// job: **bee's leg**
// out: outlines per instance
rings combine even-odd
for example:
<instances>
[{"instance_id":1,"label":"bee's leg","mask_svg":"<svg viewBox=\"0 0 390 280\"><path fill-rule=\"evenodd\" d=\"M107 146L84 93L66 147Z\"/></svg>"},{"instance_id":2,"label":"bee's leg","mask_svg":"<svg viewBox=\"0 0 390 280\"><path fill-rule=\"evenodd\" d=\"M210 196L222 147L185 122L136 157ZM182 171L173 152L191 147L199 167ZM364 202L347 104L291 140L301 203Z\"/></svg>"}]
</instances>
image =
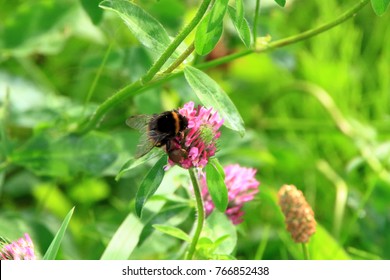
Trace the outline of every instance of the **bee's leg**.
<instances>
[{"instance_id":1,"label":"bee's leg","mask_svg":"<svg viewBox=\"0 0 390 280\"><path fill-rule=\"evenodd\" d=\"M169 153L170 152L172 148L171 143L171 141L167 141L167 143L165 145L166 152Z\"/></svg>"}]
</instances>

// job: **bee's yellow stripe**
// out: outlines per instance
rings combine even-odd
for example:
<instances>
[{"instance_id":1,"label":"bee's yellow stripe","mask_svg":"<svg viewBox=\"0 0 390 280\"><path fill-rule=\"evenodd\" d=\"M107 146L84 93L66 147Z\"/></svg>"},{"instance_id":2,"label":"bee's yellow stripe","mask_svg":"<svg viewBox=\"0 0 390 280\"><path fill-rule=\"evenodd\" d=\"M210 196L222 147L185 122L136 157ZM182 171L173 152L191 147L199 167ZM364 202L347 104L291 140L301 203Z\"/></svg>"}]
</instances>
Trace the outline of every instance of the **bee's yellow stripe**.
<instances>
[{"instance_id":1,"label":"bee's yellow stripe","mask_svg":"<svg viewBox=\"0 0 390 280\"><path fill-rule=\"evenodd\" d=\"M180 124L179 117L177 113L173 111L172 114L173 117L175 122L175 134L178 134L180 128Z\"/></svg>"}]
</instances>

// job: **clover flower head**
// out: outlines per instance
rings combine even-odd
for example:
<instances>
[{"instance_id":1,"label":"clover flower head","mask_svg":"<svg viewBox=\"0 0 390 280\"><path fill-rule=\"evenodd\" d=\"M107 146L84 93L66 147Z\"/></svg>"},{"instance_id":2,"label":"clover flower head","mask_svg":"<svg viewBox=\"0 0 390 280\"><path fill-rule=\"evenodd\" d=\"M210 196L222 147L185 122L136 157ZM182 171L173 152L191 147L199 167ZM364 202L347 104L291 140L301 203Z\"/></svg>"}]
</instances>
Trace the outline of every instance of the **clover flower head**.
<instances>
[{"instance_id":1,"label":"clover flower head","mask_svg":"<svg viewBox=\"0 0 390 280\"><path fill-rule=\"evenodd\" d=\"M9 244L5 244L2 249L0 253L0 260L35 260L36 258L34 251L34 246L30 237L26 232L23 237L25 238L20 238L20 239Z\"/></svg>"},{"instance_id":2,"label":"clover flower head","mask_svg":"<svg viewBox=\"0 0 390 280\"><path fill-rule=\"evenodd\" d=\"M170 156L168 162L170 166L177 164L186 169L193 167L203 167L207 164L210 157L215 155L217 149L216 145L217 141L221 134L219 130L223 123L223 119L219 115L213 108L206 109L205 107L198 105L196 108L193 102L188 102L182 108L178 110L181 115L187 118L188 121L188 125L181 135L178 135L171 144L171 149L169 153Z\"/></svg>"},{"instance_id":3,"label":"clover flower head","mask_svg":"<svg viewBox=\"0 0 390 280\"><path fill-rule=\"evenodd\" d=\"M259 190L258 187L260 183L256 180L255 175L257 170L253 168L242 167L236 164L224 166L225 176L225 183L228 190L228 206L225 213L235 225L241 223L243 220L244 211L242 209L245 203L252 200ZM200 180L202 187L202 196L203 196L206 215L209 215L215 208L207 188L206 178L204 173L202 173Z\"/></svg>"},{"instance_id":4,"label":"clover flower head","mask_svg":"<svg viewBox=\"0 0 390 280\"><path fill-rule=\"evenodd\" d=\"M287 229L290 233L295 243L307 243L311 235L315 233L316 229L316 222L314 217L314 213L312 209L306 200L302 192L293 185L283 185L278 193L279 200L279 204L285 217L285 221Z\"/></svg>"}]
</instances>

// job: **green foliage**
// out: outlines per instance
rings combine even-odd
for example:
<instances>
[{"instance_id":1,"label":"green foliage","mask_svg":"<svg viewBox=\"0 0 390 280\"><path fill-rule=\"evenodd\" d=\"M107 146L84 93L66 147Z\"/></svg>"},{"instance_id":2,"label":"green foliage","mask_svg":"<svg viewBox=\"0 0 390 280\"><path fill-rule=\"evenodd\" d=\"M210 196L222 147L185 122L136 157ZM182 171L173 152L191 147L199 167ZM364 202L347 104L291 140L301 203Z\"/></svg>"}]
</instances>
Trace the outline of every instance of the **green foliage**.
<instances>
[{"instance_id":1,"label":"green foliage","mask_svg":"<svg viewBox=\"0 0 390 280\"><path fill-rule=\"evenodd\" d=\"M153 227L159 231L174 237L185 241L188 242L192 241L191 240L191 238L183 231L182 230L172 226L162 225L154 224Z\"/></svg>"},{"instance_id":2,"label":"green foliage","mask_svg":"<svg viewBox=\"0 0 390 280\"><path fill-rule=\"evenodd\" d=\"M229 128L238 131L242 136L245 131L243 121L237 109L234 104L228 96L219 85L206 74L204 72L190 66L187 66L184 70L185 76L189 84L194 91L197 96L206 107L211 107L215 109L224 120L224 125Z\"/></svg>"},{"instance_id":3,"label":"green foliage","mask_svg":"<svg viewBox=\"0 0 390 280\"><path fill-rule=\"evenodd\" d=\"M208 18L207 28L206 32L209 32L214 29L218 26L221 25L222 21L227 10L228 4L228 0L223 0L219 1L216 1L212 8L210 12L210 18Z\"/></svg>"},{"instance_id":4,"label":"green foliage","mask_svg":"<svg viewBox=\"0 0 390 280\"><path fill-rule=\"evenodd\" d=\"M384 14L388 7L390 3L390 0L371 0L371 3L374 10L377 15L381 15Z\"/></svg>"},{"instance_id":5,"label":"green foliage","mask_svg":"<svg viewBox=\"0 0 390 280\"><path fill-rule=\"evenodd\" d=\"M247 21L243 16L239 10L235 10L233 7L229 6L228 9L228 13L236 29L239 36L239 37L246 47L250 47L252 39L251 38L251 34L248 22Z\"/></svg>"},{"instance_id":6,"label":"green foliage","mask_svg":"<svg viewBox=\"0 0 390 280\"><path fill-rule=\"evenodd\" d=\"M167 156L162 156L150 170L145 177L141 183L138 190L136 195L135 208L136 214L140 217L142 213L143 208L148 199L155 193L157 189L160 185L163 179L165 173L164 168L167 162Z\"/></svg>"},{"instance_id":7,"label":"green foliage","mask_svg":"<svg viewBox=\"0 0 390 280\"><path fill-rule=\"evenodd\" d=\"M119 227L115 234L110 241L101 257L101 260L119 260L128 259L130 255L136 246L138 242L138 238L142 231L142 224L136 216L131 212L127 217L122 223Z\"/></svg>"},{"instance_id":8,"label":"green foliage","mask_svg":"<svg viewBox=\"0 0 390 280\"><path fill-rule=\"evenodd\" d=\"M226 186L224 181L225 177L224 171L218 160L214 159L210 159L209 163L205 166L206 178L207 186L213 202L216 208L220 211L225 213L228 203L228 194Z\"/></svg>"},{"instance_id":9,"label":"green foliage","mask_svg":"<svg viewBox=\"0 0 390 280\"><path fill-rule=\"evenodd\" d=\"M216 46L222 35L223 29L223 25L222 21L215 24L216 26L209 30L209 26L211 19L211 14L207 14L203 19L199 25L196 32L195 39L194 43L196 52L200 55L205 55L210 53L214 48Z\"/></svg>"},{"instance_id":10,"label":"green foliage","mask_svg":"<svg viewBox=\"0 0 390 280\"><path fill-rule=\"evenodd\" d=\"M119 180L122 176L124 174L130 171L138 166L143 164L156 157L162 157L164 152L160 149L152 149L152 151L151 151L145 155L139 158L131 158L122 166L117 175L114 179Z\"/></svg>"},{"instance_id":11,"label":"green foliage","mask_svg":"<svg viewBox=\"0 0 390 280\"><path fill-rule=\"evenodd\" d=\"M175 166L164 172L167 159L163 150L157 147L142 158L134 158L140 135L125 125L127 117L138 114L152 114L180 107L188 101L214 108L225 120L218 143L216 158L206 168L208 184L217 209L208 216L195 250L194 259L303 259L302 247L294 243L286 230L276 194L282 184L294 184L303 192L314 211L318 226L308 245L311 259L390 259L390 209L389 80L390 36L388 0L337 1L274 1L281 6L289 4L288 10L279 8L273 1L261 1L259 16L254 21L256 1L212 1L213 7L206 6L189 34L148 80L140 80L197 13L197 5L211 1L153 0L138 1L112 0L103 1L98 9L98 1L71 0L3 1L0 16L0 237L15 241L26 232L31 235L38 257L48 259L178 259L185 257L197 217L188 171ZM233 163L257 169L256 177L261 183L256 199L244 204L243 224L233 225L222 211L228 206L221 167ZM315 37L299 40L301 32L329 23L353 7L358 7L347 20ZM100 118L80 134L80 124L87 124L95 116ZM113 103L111 97L118 92L123 95ZM251 29L260 37L252 39ZM369 4L380 17L374 15Z\"/></svg>"},{"instance_id":12,"label":"green foliage","mask_svg":"<svg viewBox=\"0 0 390 280\"><path fill-rule=\"evenodd\" d=\"M284 7L286 3L286 0L275 0L276 3L282 7Z\"/></svg>"},{"instance_id":13,"label":"green foliage","mask_svg":"<svg viewBox=\"0 0 390 280\"><path fill-rule=\"evenodd\" d=\"M206 224L204 228L203 233L199 241L197 248L196 257L199 259L234 259L232 254L235 249L235 245L237 242L237 233L235 228L232 224L223 213L215 211L206 219Z\"/></svg>"},{"instance_id":14,"label":"green foliage","mask_svg":"<svg viewBox=\"0 0 390 280\"><path fill-rule=\"evenodd\" d=\"M135 37L146 47L155 51L160 55L166 48L169 45L170 41L168 34L162 25L154 18L144 10L131 2L124 0L108 0L101 2L100 6L104 9L113 11L118 14L132 32Z\"/></svg>"},{"instance_id":15,"label":"green foliage","mask_svg":"<svg viewBox=\"0 0 390 280\"><path fill-rule=\"evenodd\" d=\"M2 57L13 56L17 56L22 57L36 53L47 54L54 54L59 52L65 43L66 39L63 29L66 27L65 21L66 17L71 14L74 7L74 3L68 4L63 1L58 2L54 5L48 1L39 0L34 2L34 6L26 5L27 6L18 5L9 16L3 17L4 25L1 29L1 37L0 46L2 50Z\"/></svg>"}]
</instances>

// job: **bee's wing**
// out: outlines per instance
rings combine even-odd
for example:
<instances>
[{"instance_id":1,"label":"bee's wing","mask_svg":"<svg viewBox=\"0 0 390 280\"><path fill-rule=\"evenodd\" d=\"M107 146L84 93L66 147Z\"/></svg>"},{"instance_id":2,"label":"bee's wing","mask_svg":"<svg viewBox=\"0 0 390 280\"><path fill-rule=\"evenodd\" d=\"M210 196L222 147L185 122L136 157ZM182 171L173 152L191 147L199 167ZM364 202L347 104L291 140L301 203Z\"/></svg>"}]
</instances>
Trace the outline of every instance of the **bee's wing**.
<instances>
[{"instance_id":1,"label":"bee's wing","mask_svg":"<svg viewBox=\"0 0 390 280\"><path fill-rule=\"evenodd\" d=\"M149 122L153 116L151 115L135 115L137 116L133 116L129 117L126 121L126 124L130 127L138 130L143 132L147 130Z\"/></svg>"},{"instance_id":2,"label":"bee's wing","mask_svg":"<svg viewBox=\"0 0 390 280\"><path fill-rule=\"evenodd\" d=\"M126 121L126 124L130 127L136 129L141 132L141 137L140 135L139 143L136 149L135 156L135 158L139 158L146 154L147 153L154 147L154 143L150 140L149 133L148 125L152 116L148 115L137 115L129 117Z\"/></svg>"},{"instance_id":3,"label":"bee's wing","mask_svg":"<svg viewBox=\"0 0 390 280\"><path fill-rule=\"evenodd\" d=\"M139 158L148 153L155 145L154 141L152 141L148 134L148 131L144 131L141 135L139 141L139 143L136 149L135 156L135 158Z\"/></svg>"},{"instance_id":4,"label":"bee's wing","mask_svg":"<svg viewBox=\"0 0 390 280\"><path fill-rule=\"evenodd\" d=\"M157 133L154 131L149 131L148 125L151 120L154 116L152 115L138 115L130 117L126 120L126 124L130 127L139 130L141 134L134 158L139 158L148 153L154 147L169 135L165 133Z\"/></svg>"}]
</instances>

